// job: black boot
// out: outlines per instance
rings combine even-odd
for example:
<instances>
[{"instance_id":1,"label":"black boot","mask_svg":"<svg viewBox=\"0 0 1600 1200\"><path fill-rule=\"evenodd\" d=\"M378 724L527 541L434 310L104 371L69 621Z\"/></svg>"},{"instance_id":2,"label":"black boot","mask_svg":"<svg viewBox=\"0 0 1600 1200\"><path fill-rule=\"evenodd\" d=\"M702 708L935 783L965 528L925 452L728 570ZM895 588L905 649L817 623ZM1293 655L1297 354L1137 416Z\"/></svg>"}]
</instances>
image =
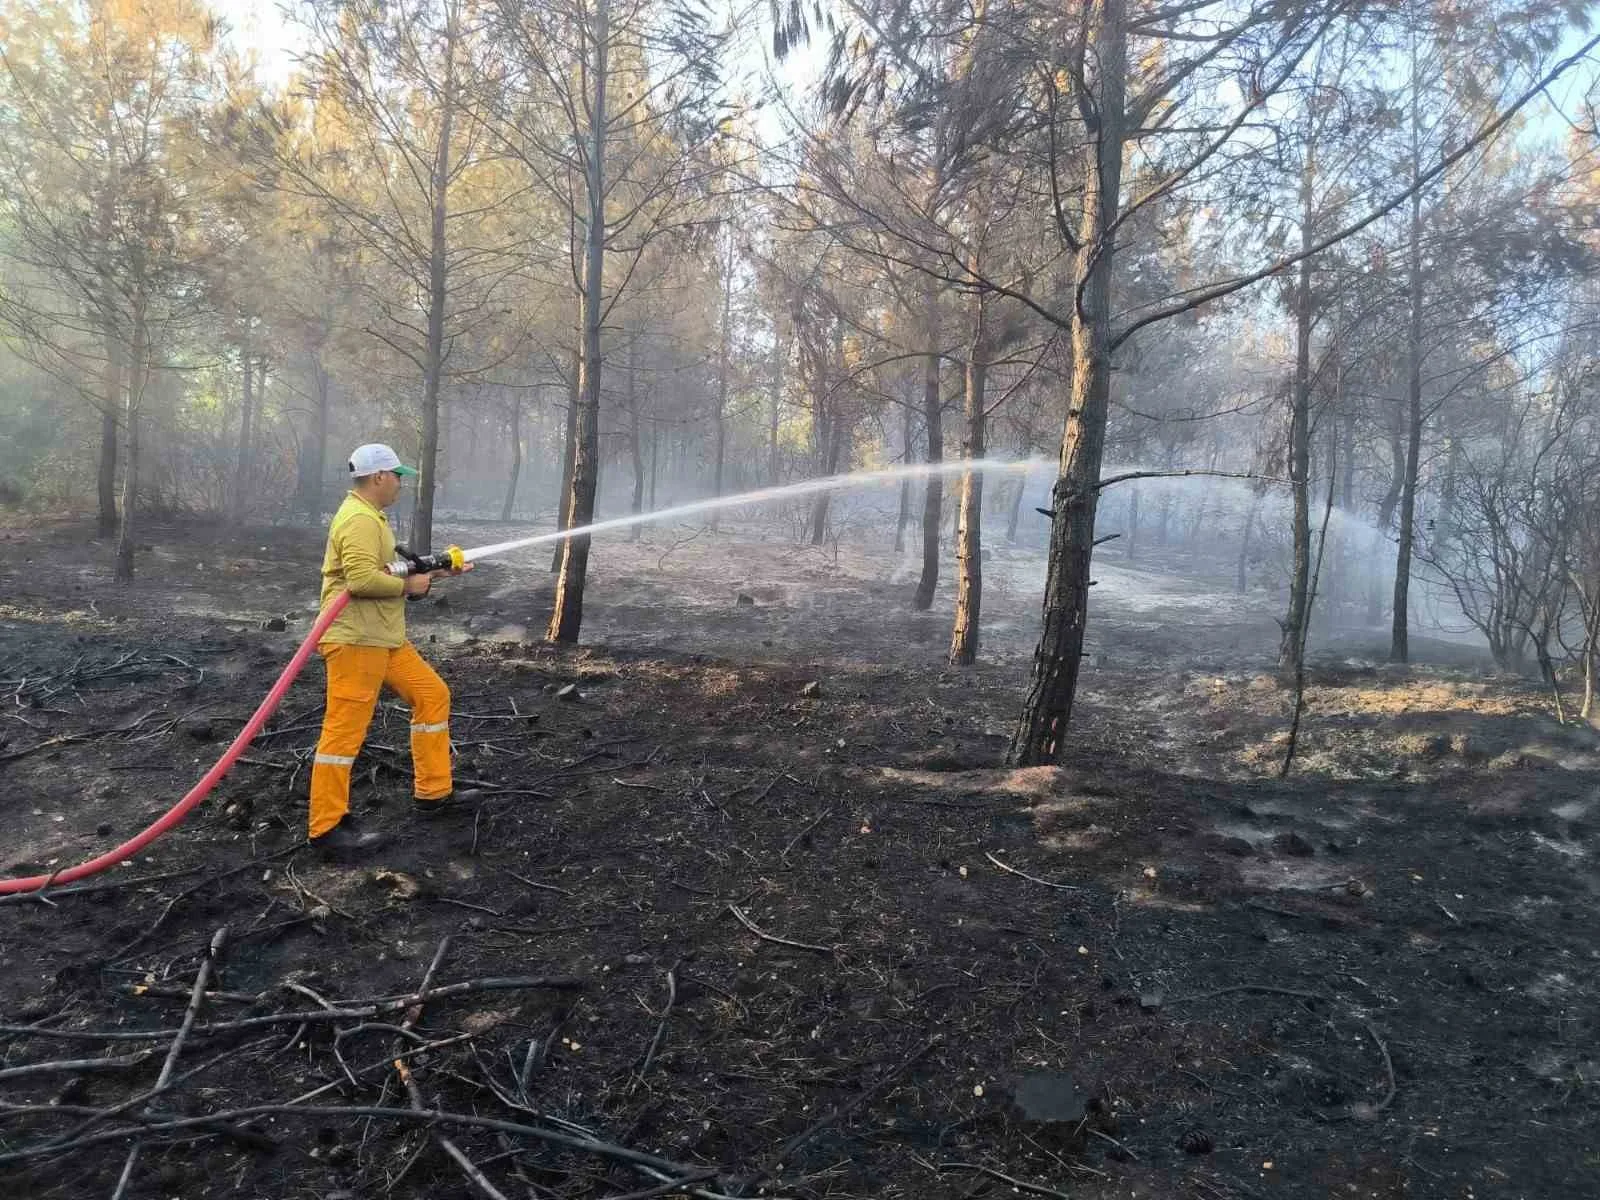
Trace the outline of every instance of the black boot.
<instances>
[{"instance_id":1,"label":"black boot","mask_svg":"<svg viewBox=\"0 0 1600 1200\"><path fill-rule=\"evenodd\" d=\"M375 850L382 846L386 840L379 832L359 832L346 820L324 834L309 840L310 846L320 854L331 859L341 859L357 857Z\"/></svg>"},{"instance_id":2,"label":"black boot","mask_svg":"<svg viewBox=\"0 0 1600 1200\"><path fill-rule=\"evenodd\" d=\"M426 819L465 811L467 806L479 800L483 794L480 788L456 789L439 799L428 800L413 798L413 812L419 817Z\"/></svg>"}]
</instances>

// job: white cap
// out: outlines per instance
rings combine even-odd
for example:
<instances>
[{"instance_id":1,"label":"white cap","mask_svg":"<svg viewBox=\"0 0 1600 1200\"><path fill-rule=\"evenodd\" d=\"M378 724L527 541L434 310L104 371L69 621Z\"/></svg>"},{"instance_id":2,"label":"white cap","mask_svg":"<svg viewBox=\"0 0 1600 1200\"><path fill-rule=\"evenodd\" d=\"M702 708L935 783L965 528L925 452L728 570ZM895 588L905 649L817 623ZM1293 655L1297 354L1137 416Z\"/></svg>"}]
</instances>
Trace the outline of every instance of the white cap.
<instances>
[{"instance_id":1,"label":"white cap","mask_svg":"<svg viewBox=\"0 0 1600 1200\"><path fill-rule=\"evenodd\" d=\"M403 465L395 451L387 445L374 443L360 446L351 454L348 465L351 476L358 478L372 475L382 471L393 471L400 476L410 476L418 474L414 469Z\"/></svg>"}]
</instances>

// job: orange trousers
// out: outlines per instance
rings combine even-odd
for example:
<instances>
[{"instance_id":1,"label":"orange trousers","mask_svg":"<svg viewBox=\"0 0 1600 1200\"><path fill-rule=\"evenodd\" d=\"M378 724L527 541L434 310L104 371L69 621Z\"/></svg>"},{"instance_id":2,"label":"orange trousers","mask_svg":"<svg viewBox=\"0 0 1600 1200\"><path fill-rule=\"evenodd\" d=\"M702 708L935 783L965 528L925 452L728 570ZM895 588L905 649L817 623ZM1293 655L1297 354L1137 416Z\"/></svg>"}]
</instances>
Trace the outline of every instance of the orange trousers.
<instances>
[{"instance_id":1,"label":"orange trousers","mask_svg":"<svg viewBox=\"0 0 1600 1200\"><path fill-rule=\"evenodd\" d=\"M414 795L421 800L440 800L452 791L449 725L450 689L409 642L398 649L344 644L325 644L320 648L327 668L327 696L325 716L315 756L310 785L309 836L317 837L334 828L348 812L352 771L384 685L396 692L411 708L410 742L414 768Z\"/></svg>"}]
</instances>

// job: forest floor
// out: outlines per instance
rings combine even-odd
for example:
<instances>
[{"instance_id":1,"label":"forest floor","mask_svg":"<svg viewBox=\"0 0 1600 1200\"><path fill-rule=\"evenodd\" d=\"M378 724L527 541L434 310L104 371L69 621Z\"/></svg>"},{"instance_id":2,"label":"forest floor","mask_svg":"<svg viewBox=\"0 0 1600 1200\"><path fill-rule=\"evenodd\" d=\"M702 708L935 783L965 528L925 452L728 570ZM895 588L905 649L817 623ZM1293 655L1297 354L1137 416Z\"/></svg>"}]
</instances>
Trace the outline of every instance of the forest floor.
<instances>
[{"instance_id":1,"label":"forest floor","mask_svg":"<svg viewBox=\"0 0 1600 1200\"><path fill-rule=\"evenodd\" d=\"M1037 617L1037 558L1001 549L988 560L983 666L948 669L949 587L930 614L909 610L910 561L865 549L799 548L775 532L732 522L719 532L661 528L596 542L582 647L559 652L538 642L552 592L546 551L487 565L411 608L414 638L454 688L458 770L485 793L457 815L421 823L409 812L404 713L385 703L357 770L356 811L392 840L367 863L335 867L302 849L307 765L321 710L322 671L315 661L245 760L181 829L83 891L0 906L0 1182L27 1198L113 1196L134 1130L187 1121L146 1135L126 1196L350 1198L485 1196L435 1139L443 1134L504 1196L587 1198L676 1194L814 1197L1579 1197L1600 1195L1600 741L1586 725L1559 725L1536 687L1480 671L1458 646L1422 643L1440 662L1396 669L1363 659L1359 633L1318 654L1295 773L1277 778L1291 701L1267 671L1276 636L1273 599L1103 555L1073 746L1060 768L1002 769ZM108 550L78 525L14 522L0 536L0 875L63 867L129 837L188 789L237 730L308 627L321 541L316 531L257 531L235 541L204 527L151 526L134 587L107 579ZM105 1115L154 1087L214 931L229 931L167 1092ZM402 1046L422 1106L454 1115L433 1126L412 1118L392 1061ZM419 1006L354 1003L416 992L447 937L432 985L468 984ZM446 529L467 544L509 536L504 526Z\"/></svg>"}]
</instances>

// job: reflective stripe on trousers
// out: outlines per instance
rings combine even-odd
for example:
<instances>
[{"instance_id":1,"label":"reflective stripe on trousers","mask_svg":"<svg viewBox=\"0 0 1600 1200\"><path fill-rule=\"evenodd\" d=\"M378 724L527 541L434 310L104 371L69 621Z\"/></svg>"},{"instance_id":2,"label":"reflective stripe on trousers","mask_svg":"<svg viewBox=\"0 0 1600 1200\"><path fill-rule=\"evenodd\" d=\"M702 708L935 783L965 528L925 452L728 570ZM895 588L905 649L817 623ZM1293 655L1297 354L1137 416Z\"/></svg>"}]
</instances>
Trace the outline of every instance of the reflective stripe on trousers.
<instances>
[{"instance_id":1,"label":"reflective stripe on trousers","mask_svg":"<svg viewBox=\"0 0 1600 1200\"><path fill-rule=\"evenodd\" d=\"M411 745L414 770L414 794L420 799L439 799L452 790L449 735L450 694L447 686L410 643L396 649L330 643L320 648L327 667L327 707L312 771L310 795L309 836L316 837L334 828L348 811L352 769L364 741L382 688L387 684L412 710Z\"/></svg>"}]
</instances>

